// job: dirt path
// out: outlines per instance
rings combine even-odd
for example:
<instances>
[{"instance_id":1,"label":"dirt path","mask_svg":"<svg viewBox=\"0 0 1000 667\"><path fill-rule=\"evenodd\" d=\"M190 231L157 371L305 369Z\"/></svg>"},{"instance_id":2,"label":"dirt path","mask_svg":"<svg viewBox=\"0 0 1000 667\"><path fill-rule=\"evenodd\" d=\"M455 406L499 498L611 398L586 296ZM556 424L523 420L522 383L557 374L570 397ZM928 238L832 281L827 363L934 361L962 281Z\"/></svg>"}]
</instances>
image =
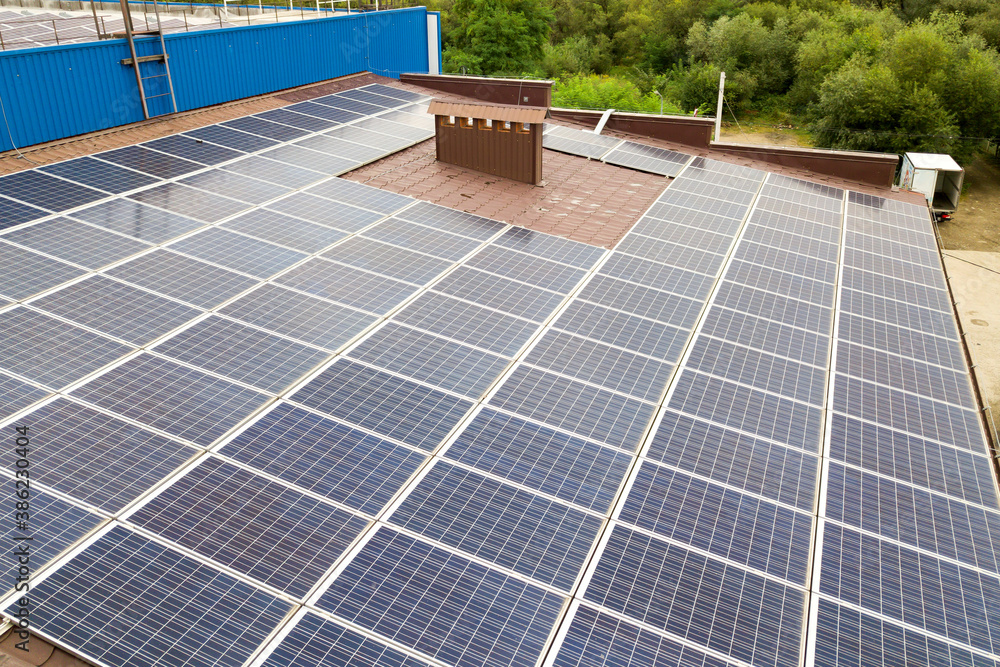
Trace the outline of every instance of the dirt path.
<instances>
[{"instance_id":1,"label":"dirt path","mask_svg":"<svg viewBox=\"0 0 1000 667\"><path fill-rule=\"evenodd\" d=\"M958 208L952 221L939 225L939 229L945 249L953 250L970 250L996 252L1000 251L1000 162L994 158L982 157L966 166L965 184Z\"/></svg>"}]
</instances>

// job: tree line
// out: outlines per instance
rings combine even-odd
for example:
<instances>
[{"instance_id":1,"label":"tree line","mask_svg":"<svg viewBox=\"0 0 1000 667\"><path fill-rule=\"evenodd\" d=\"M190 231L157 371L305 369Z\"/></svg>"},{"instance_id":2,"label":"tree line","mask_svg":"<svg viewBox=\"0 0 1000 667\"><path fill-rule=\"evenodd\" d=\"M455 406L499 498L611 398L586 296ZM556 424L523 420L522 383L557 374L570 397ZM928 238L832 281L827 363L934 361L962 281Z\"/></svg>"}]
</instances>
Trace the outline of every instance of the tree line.
<instances>
[{"instance_id":1,"label":"tree line","mask_svg":"<svg viewBox=\"0 0 1000 667\"><path fill-rule=\"evenodd\" d=\"M994 0L546 0L435 0L431 7L442 11L443 58L446 71L488 75L533 76L555 79L554 105L605 108L671 113L714 112L720 71L726 71L726 102L736 117L763 117L775 122L806 124L816 145L853 150L945 152L967 160L986 139L1000 137L1000 2Z\"/></svg>"}]
</instances>

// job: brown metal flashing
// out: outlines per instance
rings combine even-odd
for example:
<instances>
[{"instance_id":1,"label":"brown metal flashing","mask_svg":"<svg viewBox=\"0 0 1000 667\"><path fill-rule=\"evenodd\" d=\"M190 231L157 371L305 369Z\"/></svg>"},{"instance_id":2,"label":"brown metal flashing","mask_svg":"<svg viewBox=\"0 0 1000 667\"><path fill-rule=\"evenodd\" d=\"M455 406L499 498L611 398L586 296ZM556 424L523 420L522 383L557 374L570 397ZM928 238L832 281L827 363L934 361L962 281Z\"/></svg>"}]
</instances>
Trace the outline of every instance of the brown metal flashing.
<instances>
[{"instance_id":1,"label":"brown metal flashing","mask_svg":"<svg viewBox=\"0 0 1000 667\"><path fill-rule=\"evenodd\" d=\"M430 102L428 113L433 115L460 118L485 119L509 122L526 123L541 123L549 110L545 107L487 104L461 103L449 102L435 99Z\"/></svg>"},{"instance_id":2,"label":"brown metal flashing","mask_svg":"<svg viewBox=\"0 0 1000 667\"><path fill-rule=\"evenodd\" d=\"M814 173L843 178L878 187L890 188L893 184L900 157L894 154L870 153L794 147L780 147L712 142L711 149L720 153L748 158L790 168L805 169Z\"/></svg>"},{"instance_id":3,"label":"brown metal flashing","mask_svg":"<svg viewBox=\"0 0 1000 667\"><path fill-rule=\"evenodd\" d=\"M542 107L551 107L551 89L553 82L549 80L531 80L473 77L454 75L439 75L404 73L400 77L399 82L414 84L425 88L497 104L523 104Z\"/></svg>"}]
</instances>

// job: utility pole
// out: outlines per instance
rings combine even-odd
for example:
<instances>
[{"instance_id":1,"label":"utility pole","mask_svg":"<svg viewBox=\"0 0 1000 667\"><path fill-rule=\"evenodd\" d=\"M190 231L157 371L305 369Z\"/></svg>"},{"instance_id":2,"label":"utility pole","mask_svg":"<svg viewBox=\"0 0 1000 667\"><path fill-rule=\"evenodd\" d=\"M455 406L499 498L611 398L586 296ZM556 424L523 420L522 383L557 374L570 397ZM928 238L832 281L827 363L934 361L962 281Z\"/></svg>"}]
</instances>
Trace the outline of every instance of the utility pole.
<instances>
[{"instance_id":1,"label":"utility pole","mask_svg":"<svg viewBox=\"0 0 1000 667\"><path fill-rule=\"evenodd\" d=\"M719 91L715 124L715 140L717 143L720 139L721 129L721 122L723 107L724 95L725 73L721 71L720 76Z\"/></svg>"}]
</instances>

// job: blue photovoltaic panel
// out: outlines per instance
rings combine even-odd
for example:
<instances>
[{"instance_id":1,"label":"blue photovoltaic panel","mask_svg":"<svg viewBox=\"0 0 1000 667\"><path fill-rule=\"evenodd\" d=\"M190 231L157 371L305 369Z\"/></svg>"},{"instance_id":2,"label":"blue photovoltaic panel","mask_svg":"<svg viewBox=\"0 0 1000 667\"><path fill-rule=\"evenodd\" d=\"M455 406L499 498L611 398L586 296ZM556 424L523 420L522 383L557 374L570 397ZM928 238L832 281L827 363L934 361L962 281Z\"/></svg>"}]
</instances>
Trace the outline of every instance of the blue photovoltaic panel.
<instances>
[{"instance_id":1,"label":"blue photovoltaic panel","mask_svg":"<svg viewBox=\"0 0 1000 667\"><path fill-rule=\"evenodd\" d=\"M278 141L247 133L217 124L186 131L182 134L221 146L249 153L277 145Z\"/></svg>"},{"instance_id":2,"label":"blue photovoltaic panel","mask_svg":"<svg viewBox=\"0 0 1000 667\"><path fill-rule=\"evenodd\" d=\"M828 523L824 526L820 592L890 618L996 655L1000 641L1000 610L995 604L1000 598L1000 577L991 576L844 528Z\"/></svg>"},{"instance_id":3,"label":"blue photovoltaic panel","mask_svg":"<svg viewBox=\"0 0 1000 667\"><path fill-rule=\"evenodd\" d=\"M590 269L606 253L603 249L582 243L534 231L521 227L512 227L500 237L493 241L494 245L508 248L532 255L583 269ZM405 217L405 213L400 217Z\"/></svg>"},{"instance_id":4,"label":"blue photovoltaic panel","mask_svg":"<svg viewBox=\"0 0 1000 667\"><path fill-rule=\"evenodd\" d=\"M144 345L198 317L202 311L98 274L49 294L31 303L37 308L136 345Z\"/></svg>"},{"instance_id":5,"label":"blue photovoltaic panel","mask_svg":"<svg viewBox=\"0 0 1000 667\"><path fill-rule=\"evenodd\" d=\"M603 512L608 509L623 479L631 457L615 449L597 444L509 415L486 409L478 414L444 453L445 457L591 510Z\"/></svg>"},{"instance_id":6,"label":"blue photovoltaic panel","mask_svg":"<svg viewBox=\"0 0 1000 667\"><path fill-rule=\"evenodd\" d=\"M384 315L418 291L418 286L320 258L313 258L288 271L275 279L277 283L368 312Z\"/></svg>"},{"instance_id":7,"label":"blue photovoltaic panel","mask_svg":"<svg viewBox=\"0 0 1000 667\"><path fill-rule=\"evenodd\" d=\"M643 535L616 524L584 594L584 599L678 636L730 655L747 663L769 667L792 667L800 665L800 650L805 599L804 592L734 566ZM690 582L703 582L694 587Z\"/></svg>"},{"instance_id":8,"label":"blue photovoltaic panel","mask_svg":"<svg viewBox=\"0 0 1000 667\"><path fill-rule=\"evenodd\" d=\"M289 105L286 109L299 113L321 118L338 123L347 123L362 118L362 115L344 110L338 109L309 101Z\"/></svg>"},{"instance_id":9,"label":"blue photovoltaic panel","mask_svg":"<svg viewBox=\"0 0 1000 667\"><path fill-rule=\"evenodd\" d=\"M353 233L361 230L382 218L382 214L320 197L300 192L272 203L268 205L268 209L276 211L322 225Z\"/></svg>"},{"instance_id":10,"label":"blue photovoltaic panel","mask_svg":"<svg viewBox=\"0 0 1000 667\"><path fill-rule=\"evenodd\" d=\"M119 235L91 225L60 217L12 230L2 236L4 240L24 246L36 251L79 265L92 269L97 269L108 264L127 258L150 248L148 244L130 237Z\"/></svg>"},{"instance_id":11,"label":"blue photovoltaic panel","mask_svg":"<svg viewBox=\"0 0 1000 667\"><path fill-rule=\"evenodd\" d=\"M969 504L831 462L826 518L953 559L992 572L1000 572L1000 512Z\"/></svg>"},{"instance_id":12,"label":"blue photovoltaic panel","mask_svg":"<svg viewBox=\"0 0 1000 667\"><path fill-rule=\"evenodd\" d=\"M904 433L859 420L834 412L830 418L832 422L831 458L917 486L940 492L994 509L1000 509L993 481L993 471L988 458L961 449L945 446Z\"/></svg>"},{"instance_id":13,"label":"blue photovoltaic panel","mask_svg":"<svg viewBox=\"0 0 1000 667\"><path fill-rule=\"evenodd\" d=\"M566 591L570 591L583 566L603 522L602 518L499 482L451 464L438 462L407 495L389 519L391 523L428 538Z\"/></svg>"},{"instance_id":14,"label":"blue photovoltaic panel","mask_svg":"<svg viewBox=\"0 0 1000 667\"><path fill-rule=\"evenodd\" d=\"M55 177L38 170L26 170L3 176L0 180L0 190L5 196L33 206L56 212L78 207L106 197L105 193L68 181Z\"/></svg>"},{"instance_id":15,"label":"blue photovoltaic panel","mask_svg":"<svg viewBox=\"0 0 1000 667\"><path fill-rule=\"evenodd\" d=\"M337 124L335 121L327 120L313 116L303 114L283 108L279 108L259 113L254 116L256 118L261 118L311 132L318 132L329 128Z\"/></svg>"},{"instance_id":16,"label":"blue photovoltaic panel","mask_svg":"<svg viewBox=\"0 0 1000 667\"><path fill-rule=\"evenodd\" d=\"M351 350L350 357L370 365L476 399L495 381L511 361L506 358L500 357L436 336L390 322L364 340L358 347Z\"/></svg>"},{"instance_id":17,"label":"blue photovoltaic panel","mask_svg":"<svg viewBox=\"0 0 1000 667\"><path fill-rule=\"evenodd\" d=\"M327 176L319 172L254 155L249 157L226 164L220 167L222 169L293 189L303 187Z\"/></svg>"},{"instance_id":18,"label":"blue photovoltaic panel","mask_svg":"<svg viewBox=\"0 0 1000 667\"><path fill-rule=\"evenodd\" d=\"M87 273L85 269L56 260L15 245L0 241L0 265L6 268L0 275L0 294L13 300L22 300Z\"/></svg>"},{"instance_id":19,"label":"blue photovoltaic panel","mask_svg":"<svg viewBox=\"0 0 1000 667\"><path fill-rule=\"evenodd\" d=\"M11 415L29 406L47 396L52 392L45 390L0 372L0 419L5 419Z\"/></svg>"},{"instance_id":20,"label":"blue photovoltaic panel","mask_svg":"<svg viewBox=\"0 0 1000 667\"><path fill-rule=\"evenodd\" d=\"M613 665L621 667L734 667L734 664L640 627L595 610L582 604L573 616L567 632L552 667L595 667L599 665Z\"/></svg>"},{"instance_id":21,"label":"blue photovoltaic panel","mask_svg":"<svg viewBox=\"0 0 1000 667\"><path fill-rule=\"evenodd\" d=\"M197 233L174 242L169 246L171 250L262 279L266 279L301 261L308 255L237 233L215 227L210 227Z\"/></svg>"},{"instance_id":22,"label":"blue photovoltaic panel","mask_svg":"<svg viewBox=\"0 0 1000 667\"><path fill-rule=\"evenodd\" d=\"M181 300L201 308L213 308L258 284L258 280L163 249L159 249L106 271L108 275L170 297Z\"/></svg>"},{"instance_id":23,"label":"blue photovoltaic panel","mask_svg":"<svg viewBox=\"0 0 1000 667\"><path fill-rule=\"evenodd\" d=\"M491 405L577 434L601 442L630 451L637 450L642 435L655 412L654 406L646 403L527 366L521 366L511 374L490 401Z\"/></svg>"},{"instance_id":24,"label":"blue photovoltaic panel","mask_svg":"<svg viewBox=\"0 0 1000 667\"><path fill-rule=\"evenodd\" d=\"M194 455L195 450L172 440L61 397L29 414L30 424L44 430L45 439L32 438L31 465L32 479L79 500L109 512L117 512L161 481Z\"/></svg>"},{"instance_id":25,"label":"blue photovoltaic panel","mask_svg":"<svg viewBox=\"0 0 1000 667\"><path fill-rule=\"evenodd\" d=\"M175 177L201 169L204 165L138 145L133 145L97 154L96 158L119 165L153 176L166 179Z\"/></svg>"},{"instance_id":26,"label":"blue photovoltaic panel","mask_svg":"<svg viewBox=\"0 0 1000 667\"><path fill-rule=\"evenodd\" d=\"M466 262L466 265L499 275L515 279L563 294L570 292L585 275L585 270L569 267L539 257L491 245L484 248Z\"/></svg>"},{"instance_id":27,"label":"blue photovoltaic panel","mask_svg":"<svg viewBox=\"0 0 1000 667\"><path fill-rule=\"evenodd\" d=\"M809 511L813 508L820 460L813 455L722 427L722 426L667 410L653 435L646 457L738 488Z\"/></svg>"},{"instance_id":28,"label":"blue photovoltaic panel","mask_svg":"<svg viewBox=\"0 0 1000 667\"><path fill-rule=\"evenodd\" d=\"M407 102L420 102L429 99L427 96L411 91L381 84L372 84L359 90L368 91Z\"/></svg>"},{"instance_id":29,"label":"blue photovoltaic panel","mask_svg":"<svg viewBox=\"0 0 1000 667\"><path fill-rule=\"evenodd\" d=\"M547 125L543 138L543 146L549 149L598 160L623 141L619 138L594 134L593 132L555 125Z\"/></svg>"},{"instance_id":30,"label":"blue photovoltaic panel","mask_svg":"<svg viewBox=\"0 0 1000 667\"><path fill-rule=\"evenodd\" d=\"M234 230L257 238L310 254L319 252L346 237L347 233L266 209L255 209L223 224L223 228Z\"/></svg>"},{"instance_id":31,"label":"blue photovoltaic panel","mask_svg":"<svg viewBox=\"0 0 1000 667\"><path fill-rule=\"evenodd\" d=\"M424 292L393 317L395 321L505 356L512 356L525 344L538 329L538 324L479 306L435 292Z\"/></svg>"},{"instance_id":32,"label":"blue photovoltaic panel","mask_svg":"<svg viewBox=\"0 0 1000 667\"><path fill-rule=\"evenodd\" d=\"M308 193L336 201L352 205L388 215L393 213L415 201L409 197L351 181L341 178L333 178L309 188Z\"/></svg>"},{"instance_id":33,"label":"blue photovoltaic panel","mask_svg":"<svg viewBox=\"0 0 1000 667\"><path fill-rule=\"evenodd\" d=\"M204 446L208 446L269 401L266 395L231 383L179 364L143 353L73 391L74 396L126 417Z\"/></svg>"},{"instance_id":34,"label":"blue photovoltaic panel","mask_svg":"<svg viewBox=\"0 0 1000 667\"><path fill-rule=\"evenodd\" d=\"M558 317L553 326L558 329L612 345L668 362L677 362L689 333L676 327L659 323L583 301L576 300Z\"/></svg>"},{"instance_id":35,"label":"blue photovoltaic panel","mask_svg":"<svg viewBox=\"0 0 1000 667\"><path fill-rule=\"evenodd\" d=\"M202 222L125 199L112 199L72 213L73 217L107 229L151 243L158 244L186 233L203 226Z\"/></svg>"},{"instance_id":36,"label":"blue photovoltaic panel","mask_svg":"<svg viewBox=\"0 0 1000 667\"><path fill-rule=\"evenodd\" d=\"M176 134L140 144L142 146L153 149L205 165L214 165L241 157L243 152L234 150L210 143L205 142L180 134Z\"/></svg>"},{"instance_id":37,"label":"blue photovoltaic panel","mask_svg":"<svg viewBox=\"0 0 1000 667\"><path fill-rule=\"evenodd\" d=\"M269 284L265 284L221 309L221 313L250 324L329 350L335 350L377 321L376 316L291 290Z\"/></svg>"},{"instance_id":38,"label":"blue photovoltaic panel","mask_svg":"<svg viewBox=\"0 0 1000 667\"><path fill-rule=\"evenodd\" d=\"M326 175L337 174L354 168L358 165L356 161L345 156L327 154L296 145L284 145L279 147L262 152L261 157L297 166L302 166Z\"/></svg>"},{"instance_id":39,"label":"blue photovoltaic panel","mask_svg":"<svg viewBox=\"0 0 1000 667\"><path fill-rule=\"evenodd\" d=\"M367 525L368 521L213 457L188 471L162 493L148 501L129 517L129 521L162 537L298 598L302 598Z\"/></svg>"},{"instance_id":40,"label":"blue photovoltaic panel","mask_svg":"<svg viewBox=\"0 0 1000 667\"><path fill-rule=\"evenodd\" d=\"M5 229L13 226L49 215L49 212L5 197L0 197L0 229Z\"/></svg>"},{"instance_id":41,"label":"blue photovoltaic panel","mask_svg":"<svg viewBox=\"0 0 1000 667\"><path fill-rule=\"evenodd\" d=\"M417 650L459 667L484 667L488 665L528 666L536 664L563 603L563 598L515 578L386 528L381 527L316 603L319 607Z\"/></svg>"},{"instance_id":42,"label":"blue photovoltaic panel","mask_svg":"<svg viewBox=\"0 0 1000 667\"><path fill-rule=\"evenodd\" d=\"M222 195L248 203L261 204L289 192L289 189L275 184L219 169L213 169L183 178L179 182L186 185Z\"/></svg>"},{"instance_id":43,"label":"blue photovoltaic panel","mask_svg":"<svg viewBox=\"0 0 1000 667\"><path fill-rule=\"evenodd\" d=\"M605 276L597 275L580 290L576 298L658 322L688 329L694 326L703 305L701 301L667 292L630 283Z\"/></svg>"},{"instance_id":44,"label":"blue photovoltaic panel","mask_svg":"<svg viewBox=\"0 0 1000 667\"><path fill-rule=\"evenodd\" d=\"M270 393L279 393L317 367L331 355L327 352L217 316L212 315L154 347L155 352L249 385Z\"/></svg>"},{"instance_id":45,"label":"blue photovoltaic panel","mask_svg":"<svg viewBox=\"0 0 1000 667\"><path fill-rule=\"evenodd\" d=\"M385 243L374 241L358 235L321 254L325 258L415 284L423 284L428 283L451 266L450 262Z\"/></svg>"},{"instance_id":46,"label":"blue photovoltaic panel","mask_svg":"<svg viewBox=\"0 0 1000 667\"><path fill-rule=\"evenodd\" d=\"M158 207L208 223L214 223L248 209L250 205L236 200L171 182L129 195L130 199Z\"/></svg>"},{"instance_id":47,"label":"blue photovoltaic panel","mask_svg":"<svg viewBox=\"0 0 1000 667\"><path fill-rule=\"evenodd\" d=\"M479 247L480 243L476 240L395 219L390 219L362 232L366 237L435 256L446 260L457 261Z\"/></svg>"},{"instance_id":48,"label":"blue photovoltaic panel","mask_svg":"<svg viewBox=\"0 0 1000 667\"><path fill-rule=\"evenodd\" d=\"M462 265L434 284L434 290L452 296L529 320L540 322L547 318L564 299L562 295L466 267Z\"/></svg>"},{"instance_id":49,"label":"blue photovoltaic panel","mask_svg":"<svg viewBox=\"0 0 1000 667\"><path fill-rule=\"evenodd\" d=\"M220 123L220 126L230 128L257 135L280 142L288 141L307 135L309 131L266 120L258 116L247 116Z\"/></svg>"},{"instance_id":50,"label":"blue photovoltaic panel","mask_svg":"<svg viewBox=\"0 0 1000 667\"><path fill-rule=\"evenodd\" d=\"M384 157L390 151L380 148L364 145L324 134L305 138L294 143L298 146L341 159L345 159L354 162L356 166Z\"/></svg>"},{"instance_id":51,"label":"blue photovoltaic panel","mask_svg":"<svg viewBox=\"0 0 1000 667\"><path fill-rule=\"evenodd\" d=\"M118 525L42 582L32 587L32 625L58 642L64 642L91 659L123 667L172 667L182 664L209 664L227 667L242 666L291 609L291 604ZM95 610L101 610L101 626L94 629ZM93 582L88 586L80 586L80 582ZM113 633L101 629L116 628Z\"/></svg>"},{"instance_id":52,"label":"blue photovoltaic panel","mask_svg":"<svg viewBox=\"0 0 1000 667\"><path fill-rule=\"evenodd\" d=\"M387 441L334 420L285 403L280 403L277 407L249 426L221 449L220 454L302 488L371 515L379 512L425 460L425 456L401 445Z\"/></svg>"},{"instance_id":53,"label":"blue photovoltaic panel","mask_svg":"<svg viewBox=\"0 0 1000 667\"><path fill-rule=\"evenodd\" d=\"M445 437L474 403L348 360L342 359L310 381L292 395L291 399L321 412L425 450L432 450L443 441Z\"/></svg>"},{"instance_id":54,"label":"blue photovoltaic panel","mask_svg":"<svg viewBox=\"0 0 1000 667\"><path fill-rule=\"evenodd\" d=\"M395 216L401 219L483 241L491 238L507 226L503 223L476 215L448 208L427 202L419 201L413 205L400 212Z\"/></svg>"},{"instance_id":55,"label":"blue photovoltaic panel","mask_svg":"<svg viewBox=\"0 0 1000 667\"><path fill-rule=\"evenodd\" d=\"M113 194L117 194L156 183L159 179L86 156L80 158L40 167L39 170L94 188Z\"/></svg>"},{"instance_id":56,"label":"blue photovoltaic panel","mask_svg":"<svg viewBox=\"0 0 1000 667\"><path fill-rule=\"evenodd\" d=\"M24 307L0 312L0 368L55 389L60 389L123 357L133 351L131 347Z\"/></svg>"},{"instance_id":57,"label":"blue photovoltaic panel","mask_svg":"<svg viewBox=\"0 0 1000 667\"><path fill-rule=\"evenodd\" d=\"M673 370L673 366L648 357L638 355L600 343L556 330L547 332L525 357L525 363L566 375L644 400L655 401L659 399Z\"/></svg>"},{"instance_id":58,"label":"blue photovoltaic panel","mask_svg":"<svg viewBox=\"0 0 1000 667\"><path fill-rule=\"evenodd\" d=\"M619 519L675 541L691 545L741 565L774 575L796 584L805 586L813 521L810 516L647 462L642 462L631 490L622 505Z\"/></svg>"},{"instance_id":59,"label":"blue photovoltaic panel","mask_svg":"<svg viewBox=\"0 0 1000 667\"><path fill-rule=\"evenodd\" d=\"M691 156L674 151L645 145L630 141L626 141L601 158L605 163L628 167L642 171L668 176L673 176L677 175Z\"/></svg>"},{"instance_id":60,"label":"blue photovoltaic panel","mask_svg":"<svg viewBox=\"0 0 1000 667\"><path fill-rule=\"evenodd\" d=\"M972 667L997 667L1000 663L969 650L865 613L820 598L816 622L816 666L822 667L894 667L901 664L914 665L958 665Z\"/></svg>"},{"instance_id":61,"label":"blue photovoltaic panel","mask_svg":"<svg viewBox=\"0 0 1000 667\"><path fill-rule=\"evenodd\" d=\"M104 519L96 514L36 488L31 489L30 502L30 518L22 524L26 527L20 530L20 522L12 523L4 538L10 546L10 553L15 557L22 548L28 550L31 567L36 571L55 558L72 544L102 523ZM16 583L16 573L12 570L5 585L6 589L13 589Z\"/></svg>"},{"instance_id":62,"label":"blue photovoltaic panel","mask_svg":"<svg viewBox=\"0 0 1000 667\"><path fill-rule=\"evenodd\" d=\"M348 665L356 667L430 667L427 663L336 623L312 613L307 613L297 622L292 630L277 646L261 667L294 667L308 665L312 667L343 667Z\"/></svg>"}]
</instances>

